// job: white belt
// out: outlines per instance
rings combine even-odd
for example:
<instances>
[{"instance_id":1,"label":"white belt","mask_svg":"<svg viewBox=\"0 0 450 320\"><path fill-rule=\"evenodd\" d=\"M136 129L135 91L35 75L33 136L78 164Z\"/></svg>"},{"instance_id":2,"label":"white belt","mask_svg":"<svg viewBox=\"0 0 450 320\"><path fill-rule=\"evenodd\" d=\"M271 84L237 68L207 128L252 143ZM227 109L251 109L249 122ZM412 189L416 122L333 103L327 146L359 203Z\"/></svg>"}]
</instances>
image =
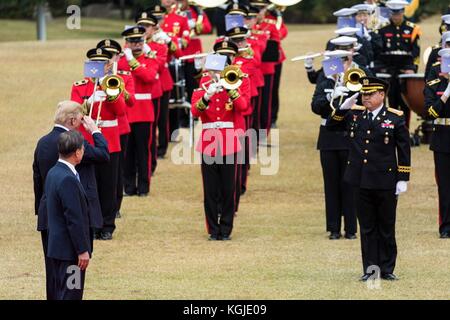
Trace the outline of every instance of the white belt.
<instances>
[{"instance_id":1,"label":"white belt","mask_svg":"<svg viewBox=\"0 0 450 320\"><path fill-rule=\"evenodd\" d=\"M149 100L153 99L151 98L151 94L150 93L146 94L140 93L136 93L135 96L136 100Z\"/></svg>"},{"instance_id":2,"label":"white belt","mask_svg":"<svg viewBox=\"0 0 450 320\"><path fill-rule=\"evenodd\" d=\"M106 128L107 127L114 127L118 126L118 120L116 119L114 120L100 120L98 123L98 127Z\"/></svg>"},{"instance_id":3,"label":"white belt","mask_svg":"<svg viewBox=\"0 0 450 320\"><path fill-rule=\"evenodd\" d=\"M216 122L206 123L202 124L202 128L205 129L211 129L228 128L234 128L234 123L232 122L224 122L218 121Z\"/></svg>"},{"instance_id":4,"label":"white belt","mask_svg":"<svg viewBox=\"0 0 450 320\"><path fill-rule=\"evenodd\" d=\"M436 125L439 125L450 126L450 118L438 118L436 119L435 119L433 123Z\"/></svg>"},{"instance_id":5,"label":"white belt","mask_svg":"<svg viewBox=\"0 0 450 320\"><path fill-rule=\"evenodd\" d=\"M321 126L326 126L327 120L328 119L321 118Z\"/></svg>"}]
</instances>

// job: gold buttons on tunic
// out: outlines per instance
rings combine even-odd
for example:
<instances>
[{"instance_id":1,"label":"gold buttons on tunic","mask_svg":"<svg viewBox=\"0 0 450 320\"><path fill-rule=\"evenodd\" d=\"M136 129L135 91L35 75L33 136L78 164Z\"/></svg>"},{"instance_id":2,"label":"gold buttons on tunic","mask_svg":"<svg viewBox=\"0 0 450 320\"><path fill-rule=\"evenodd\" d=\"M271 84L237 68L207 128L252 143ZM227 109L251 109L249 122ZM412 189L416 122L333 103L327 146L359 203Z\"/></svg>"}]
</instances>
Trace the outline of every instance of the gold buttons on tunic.
<instances>
[{"instance_id":1,"label":"gold buttons on tunic","mask_svg":"<svg viewBox=\"0 0 450 320\"><path fill-rule=\"evenodd\" d=\"M368 161L367 160L367 159L364 159L363 163L364 162L365 165Z\"/></svg>"},{"instance_id":2,"label":"gold buttons on tunic","mask_svg":"<svg viewBox=\"0 0 450 320\"><path fill-rule=\"evenodd\" d=\"M365 144L369 144L369 140L364 141L367 143Z\"/></svg>"},{"instance_id":3,"label":"gold buttons on tunic","mask_svg":"<svg viewBox=\"0 0 450 320\"><path fill-rule=\"evenodd\" d=\"M369 130L367 130L367 134L371 134L371 131Z\"/></svg>"},{"instance_id":4,"label":"gold buttons on tunic","mask_svg":"<svg viewBox=\"0 0 450 320\"><path fill-rule=\"evenodd\" d=\"M369 151L367 149L363 151L365 152L363 153L368 154Z\"/></svg>"}]
</instances>

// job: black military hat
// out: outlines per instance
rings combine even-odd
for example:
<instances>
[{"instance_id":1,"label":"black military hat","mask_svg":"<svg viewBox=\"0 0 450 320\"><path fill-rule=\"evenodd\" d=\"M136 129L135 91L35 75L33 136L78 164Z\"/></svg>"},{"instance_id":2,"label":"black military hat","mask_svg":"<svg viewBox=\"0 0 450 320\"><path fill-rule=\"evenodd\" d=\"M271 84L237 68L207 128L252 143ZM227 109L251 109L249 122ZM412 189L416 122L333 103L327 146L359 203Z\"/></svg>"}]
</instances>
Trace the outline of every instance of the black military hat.
<instances>
[{"instance_id":1,"label":"black military hat","mask_svg":"<svg viewBox=\"0 0 450 320\"><path fill-rule=\"evenodd\" d=\"M150 12L143 11L135 18L135 22L140 25L147 25L156 26L158 23L158 19Z\"/></svg>"},{"instance_id":2,"label":"black military hat","mask_svg":"<svg viewBox=\"0 0 450 320\"><path fill-rule=\"evenodd\" d=\"M226 34L227 37L233 40L236 40L245 38L248 34L248 29L244 27L236 27L227 31Z\"/></svg>"},{"instance_id":3,"label":"black military hat","mask_svg":"<svg viewBox=\"0 0 450 320\"><path fill-rule=\"evenodd\" d=\"M113 54L105 49L106 48L94 48L87 51L86 55L89 60L96 61L106 61L112 58Z\"/></svg>"},{"instance_id":4,"label":"black military hat","mask_svg":"<svg viewBox=\"0 0 450 320\"><path fill-rule=\"evenodd\" d=\"M362 85L361 92L363 94L369 94L378 91L382 91L387 92L389 85L387 82L381 79L374 77L361 77L359 81Z\"/></svg>"},{"instance_id":5,"label":"black military hat","mask_svg":"<svg viewBox=\"0 0 450 320\"><path fill-rule=\"evenodd\" d=\"M122 47L121 46L117 41L110 39L104 39L97 44L97 48L103 48L108 51L114 54L118 54L122 51Z\"/></svg>"},{"instance_id":6,"label":"black military hat","mask_svg":"<svg viewBox=\"0 0 450 320\"><path fill-rule=\"evenodd\" d=\"M236 44L233 43L229 41L222 41L216 43L213 48L216 53L225 54L232 54L236 55L237 54L239 50Z\"/></svg>"},{"instance_id":7,"label":"black military hat","mask_svg":"<svg viewBox=\"0 0 450 320\"><path fill-rule=\"evenodd\" d=\"M247 16L248 12L247 6L236 3L233 3L228 6L226 10L227 14L235 14L245 16L243 17Z\"/></svg>"},{"instance_id":8,"label":"black military hat","mask_svg":"<svg viewBox=\"0 0 450 320\"><path fill-rule=\"evenodd\" d=\"M151 14L157 18L161 18L163 16L167 13L167 9L164 7L160 5L157 5L150 7L144 11Z\"/></svg>"},{"instance_id":9,"label":"black military hat","mask_svg":"<svg viewBox=\"0 0 450 320\"><path fill-rule=\"evenodd\" d=\"M257 17L260 11L261 10L257 7L253 6L249 6L248 8L248 12L247 17Z\"/></svg>"},{"instance_id":10,"label":"black military hat","mask_svg":"<svg viewBox=\"0 0 450 320\"><path fill-rule=\"evenodd\" d=\"M144 41L144 35L146 31L144 27L140 26L133 26L135 27L127 28L127 29L123 31L121 35L125 38L126 41L131 42L139 42Z\"/></svg>"}]
</instances>

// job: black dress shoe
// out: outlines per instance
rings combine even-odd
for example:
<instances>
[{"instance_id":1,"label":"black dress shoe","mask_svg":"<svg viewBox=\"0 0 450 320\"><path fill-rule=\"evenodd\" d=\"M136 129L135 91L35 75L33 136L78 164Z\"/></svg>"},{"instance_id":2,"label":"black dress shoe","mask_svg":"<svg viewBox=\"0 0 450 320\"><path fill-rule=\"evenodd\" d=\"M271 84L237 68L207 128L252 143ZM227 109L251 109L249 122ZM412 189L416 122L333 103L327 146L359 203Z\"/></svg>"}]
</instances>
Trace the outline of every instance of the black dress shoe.
<instances>
[{"instance_id":1,"label":"black dress shoe","mask_svg":"<svg viewBox=\"0 0 450 320\"><path fill-rule=\"evenodd\" d=\"M356 235L353 233L346 233L345 236L346 239L352 240L357 239Z\"/></svg>"},{"instance_id":2,"label":"black dress shoe","mask_svg":"<svg viewBox=\"0 0 450 320\"><path fill-rule=\"evenodd\" d=\"M124 197L129 197L137 195L137 193L136 192L130 193L124 191L123 194Z\"/></svg>"},{"instance_id":3,"label":"black dress shoe","mask_svg":"<svg viewBox=\"0 0 450 320\"><path fill-rule=\"evenodd\" d=\"M441 232L440 234L440 238L442 239L446 239L450 238L450 233L448 232Z\"/></svg>"},{"instance_id":4,"label":"black dress shoe","mask_svg":"<svg viewBox=\"0 0 450 320\"><path fill-rule=\"evenodd\" d=\"M371 276L371 274L365 274L362 276L361 277L359 281L365 282L369 280Z\"/></svg>"},{"instance_id":5,"label":"black dress shoe","mask_svg":"<svg viewBox=\"0 0 450 320\"><path fill-rule=\"evenodd\" d=\"M94 232L94 239L97 240L101 240L101 233L99 232Z\"/></svg>"},{"instance_id":6,"label":"black dress shoe","mask_svg":"<svg viewBox=\"0 0 450 320\"><path fill-rule=\"evenodd\" d=\"M392 281L398 280L398 278L392 273L383 273L385 274L381 274L381 278L385 280Z\"/></svg>"},{"instance_id":7,"label":"black dress shoe","mask_svg":"<svg viewBox=\"0 0 450 320\"><path fill-rule=\"evenodd\" d=\"M211 241L215 241L219 240L219 237L215 235L209 235L208 240Z\"/></svg>"},{"instance_id":8,"label":"black dress shoe","mask_svg":"<svg viewBox=\"0 0 450 320\"><path fill-rule=\"evenodd\" d=\"M101 235L101 240L112 240L112 233L110 232L102 232Z\"/></svg>"},{"instance_id":9,"label":"black dress shoe","mask_svg":"<svg viewBox=\"0 0 450 320\"><path fill-rule=\"evenodd\" d=\"M148 193L139 193L138 196L141 197L147 197L148 195Z\"/></svg>"},{"instance_id":10,"label":"black dress shoe","mask_svg":"<svg viewBox=\"0 0 450 320\"><path fill-rule=\"evenodd\" d=\"M117 211L116 214L116 218L118 219L122 218L121 217L120 211Z\"/></svg>"},{"instance_id":11,"label":"black dress shoe","mask_svg":"<svg viewBox=\"0 0 450 320\"><path fill-rule=\"evenodd\" d=\"M341 234L337 232L331 232L330 236L329 234L329 239L332 240L337 240L341 238Z\"/></svg>"},{"instance_id":12,"label":"black dress shoe","mask_svg":"<svg viewBox=\"0 0 450 320\"><path fill-rule=\"evenodd\" d=\"M231 236L227 235L228 236L222 236L222 240L224 241L228 241L231 240Z\"/></svg>"}]
</instances>

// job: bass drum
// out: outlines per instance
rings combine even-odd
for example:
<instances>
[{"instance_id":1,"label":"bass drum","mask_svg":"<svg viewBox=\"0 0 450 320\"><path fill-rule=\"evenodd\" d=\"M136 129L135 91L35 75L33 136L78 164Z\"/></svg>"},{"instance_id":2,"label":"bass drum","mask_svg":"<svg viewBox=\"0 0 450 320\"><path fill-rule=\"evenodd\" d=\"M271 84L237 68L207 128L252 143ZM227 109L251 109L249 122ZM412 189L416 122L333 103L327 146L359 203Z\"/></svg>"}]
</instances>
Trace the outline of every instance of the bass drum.
<instances>
[{"instance_id":1,"label":"bass drum","mask_svg":"<svg viewBox=\"0 0 450 320\"><path fill-rule=\"evenodd\" d=\"M402 91L402 95L403 99L411 110L414 111L417 115L422 116L425 114L425 99L423 91L425 87L424 74L402 74L398 76L400 80Z\"/></svg>"}]
</instances>

